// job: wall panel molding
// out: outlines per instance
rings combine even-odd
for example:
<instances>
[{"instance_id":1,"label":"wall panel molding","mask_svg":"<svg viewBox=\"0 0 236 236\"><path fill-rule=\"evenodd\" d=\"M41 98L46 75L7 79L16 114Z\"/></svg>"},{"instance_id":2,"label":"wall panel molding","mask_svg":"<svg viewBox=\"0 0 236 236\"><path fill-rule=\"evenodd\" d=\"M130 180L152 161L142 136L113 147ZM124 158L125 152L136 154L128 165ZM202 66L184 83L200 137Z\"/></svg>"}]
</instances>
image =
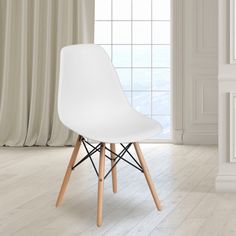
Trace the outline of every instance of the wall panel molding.
<instances>
[{"instance_id":1,"label":"wall panel molding","mask_svg":"<svg viewBox=\"0 0 236 236\"><path fill-rule=\"evenodd\" d=\"M193 2L193 9L196 9L195 14L195 25L196 23L195 32L195 44L196 52L199 54L206 54L210 56L216 55L217 53L217 43L214 37L215 36L217 35L217 14L214 13L217 12L217 8L215 8L215 0L199 0ZM210 19L209 17L209 13L211 17Z\"/></svg>"},{"instance_id":2,"label":"wall panel molding","mask_svg":"<svg viewBox=\"0 0 236 236\"><path fill-rule=\"evenodd\" d=\"M223 0L218 0L219 10L219 32L218 37L219 43L218 48L219 54L218 71L219 69L218 80L219 88L218 92L219 96L219 125L218 123L219 131L219 148L218 146L219 154L219 172L216 178L215 185L216 191L231 192L236 192L236 179L235 146L235 115L236 105L235 101L236 89L236 64L230 64L230 51L229 53L230 45L230 39L232 32L230 32L230 16L232 17L232 13L231 16L229 11L234 9L230 6L230 0L227 1Z\"/></svg>"},{"instance_id":3,"label":"wall panel molding","mask_svg":"<svg viewBox=\"0 0 236 236\"><path fill-rule=\"evenodd\" d=\"M194 84L192 93L193 95L193 124L217 124L217 105L218 107L217 95L218 91L217 87L217 81L215 76L199 75L194 77L193 78Z\"/></svg>"},{"instance_id":4,"label":"wall panel molding","mask_svg":"<svg viewBox=\"0 0 236 236\"><path fill-rule=\"evenodd\" d=\"M184 17L183 8L184 0L173 0L172 3L172 42L173 46L172 55L172 81L173 81L172 85L172 89L173 93L172 97L173 107L172 105L173 123L173 142L180 145L183 141L182 135L183 137L183 71L184 61L183 54L184 46L183 48Z\"/></svg>"},{"instance_id":5,"label":"wall panel molding","mask_svg":"<svg viewBox=\"0 0 236 236\"><path fill-rule=\"evenodd\" d=\"M236 163L236 93L231 93L233 92L229 93L229 97L230 109L229 108L230 116L230 128L229 126L230 134L230 162Z\"/></svg>"},{"instance_id":6,"label":"wall panel molding","mask_svg":"<svg viewBox=\"0 0 236 236\"><path fill-rule=\"evenodd\" d=\"M217 47L218 43L217 36L218 29L217 25L218 13L218 8L215 0L184 0L184 14L183 40L184 44L183 51L184 56L183 57L183 143L194 144L204 144L204 142L212 144L216 144L218 139L217 137L218 109L218 88L217 77L218 71L217 64L218 66Z\"/></svg>"},{"instance_id":7,"label":"wall panel molding","mask_svg":"<svg viewBox=\"0 0 236 236\"><path fill-rule=\"evenodd\" d=\"M229 48L230 54L229 52L230 57L229 59L231 64L236 64L236 1L234 0L230 0L230 43Z\"/></svg>"}]
</instances>

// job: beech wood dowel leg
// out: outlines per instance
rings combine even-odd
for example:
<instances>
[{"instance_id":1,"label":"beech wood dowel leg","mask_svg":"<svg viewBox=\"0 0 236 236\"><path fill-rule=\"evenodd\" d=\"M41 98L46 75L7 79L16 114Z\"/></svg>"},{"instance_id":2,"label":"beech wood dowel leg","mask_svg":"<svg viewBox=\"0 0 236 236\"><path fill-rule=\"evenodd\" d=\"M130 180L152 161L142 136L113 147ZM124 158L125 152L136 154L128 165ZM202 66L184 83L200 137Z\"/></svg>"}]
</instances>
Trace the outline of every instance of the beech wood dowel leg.
<instances>
[{"instance_id":1,"label":"beech wood dowel leg","mask_svg":"<svg viewBox=\"0 0 236 236\"><path fill-rule=\"evenodd\" d=\"M103 143L102 142L100 151L99 168L98 186L98 191L97 208L97 226L101 226L102 225L102 221L103 203L103 196L104 180L105 162L105 144Z\"/></svg>"},{"instance_id":2,"label":"beech wood dowel leg","mask_svg":"<svg viewBox=\"0 0 236 236\"><path fill-rule=\"evenodd\" d=\"M117 191L117 174L116 165L112 170L112 182L113 192L116 193ZM116 158L115 154L111 153L111 169L115 163L115 158ZM116 151L115 144L110 144L110 148L112 152L116 153Z\"/></svg>"},{"instance_id":3,"label":"beech wood dowel leg","mask_svg":"<svg viewBox=\"0 0 236 236\"><path fill-rule=\"evenodd\" d=\"M149 187L154 200L156 206L158 210L161 210L161 204L156 192L155 188L150 176L145 159L144 158L142 152L138 143L133 143L139 160L144 172L145 177Z\"/></svg>"},{"instance_id":4,"label":"beech wood dowel leg","mask_svg":"<svg viewBox=\"0 0 236 236\"><path fill-rule=\"evenodd\" d=\"M75 145L73 152L71 156L71 158L68 165L67 170L65 174L61 188L59 193L58 196L56 203L56 207L57 207L62 203L64 195L66 189L71 175L72 169L72 168L74 165L80 148L81 144L82 137L80 136L79 135Z\"/></svg>"}]
</instances>

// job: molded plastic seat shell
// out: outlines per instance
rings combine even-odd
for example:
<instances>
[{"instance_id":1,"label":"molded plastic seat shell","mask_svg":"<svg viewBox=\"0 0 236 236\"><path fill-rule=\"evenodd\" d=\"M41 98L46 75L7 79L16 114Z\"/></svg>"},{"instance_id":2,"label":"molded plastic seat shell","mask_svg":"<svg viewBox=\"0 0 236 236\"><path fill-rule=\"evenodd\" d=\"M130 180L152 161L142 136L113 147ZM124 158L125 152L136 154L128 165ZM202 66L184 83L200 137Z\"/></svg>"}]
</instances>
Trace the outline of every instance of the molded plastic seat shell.
<instances>
[{"instance_id":1,"label":"molded plastic seat shell","mask_svg":"<svg viewBox=\"0 0 236 236\"><path fill-rule=\"evenodd\" d=\"M146 139L161 132L162 129L159 123L143 115L132 108L123 92L118 76L108 56L101 46L90 44L81 44L79 45L73 45L64 47L61 51L60 60L60 72L58 98L58 111L60 120L65 126L84 137L106 143L113 143L136 142Z\"/></svg>"}]
</instances>

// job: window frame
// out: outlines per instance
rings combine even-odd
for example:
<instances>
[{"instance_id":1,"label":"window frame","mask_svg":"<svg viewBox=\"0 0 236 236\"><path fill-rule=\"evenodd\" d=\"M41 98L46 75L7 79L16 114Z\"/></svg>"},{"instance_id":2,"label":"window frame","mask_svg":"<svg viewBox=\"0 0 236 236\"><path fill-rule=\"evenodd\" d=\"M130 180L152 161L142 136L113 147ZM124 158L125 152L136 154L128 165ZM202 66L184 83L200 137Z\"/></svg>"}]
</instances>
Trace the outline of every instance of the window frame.
<instances>
[{"instance_id":1,"label":"window frame","mask_svg":"<svg viewBox=\"0 0 236 236\"><path fill-rule=\"evenodd\" d=\"M116 69L131 69L131 86L130 90L124 90L125 93L131 93L131 104L134 105L133 96L132 96L134 92L150 92L151 100L150 104L151 108L150 114L145 114L151 117L169 117L170 121L170 130L168 138L156 138L145 141L150 142L163 142L171 142L172 140L172 86L171 88L172 80L171 76L172 72L172 62L171 58L172 52L171 27L171 5L170 6L170 19L161 20L153 19L153 10L152 8L154 0L150 0L151 4L151 16L149 20L141 19L133 19L133 0L131 0L131 19L126 19L122 20L122 19L117 20L117 19L113 20L113 0L110 0L111 4L110 11L111 19L95 19L95 24L98 22L110 22L111 43L98 43L98 45L105 46L110 46L111 53L111 58L112 62L114 58L113 51L113 46L120 45L126 45L131 47L131 63L130 67L120 66L115 66ZM131 22L131 40L130 44L126 43L113 43L113 22ZM137 45L150 46L151 50L151 60L150 67L133 67L133 47ZM133 70L136 69L142 69L142 68L151 70L151 90L141 90L133 89ZM150 44L146 43L142 43L134 44L133 41L133 22L150 22L150 29L151 33L150 40ZM153 93L157 92L164 92L162 93L168 92L169 94L170 106L168 114L157 114L153 113ZM169 25L170 33L170 43L153 43L153 22L168 22L170 26ZM154 69L165 69L169 70L170 86L170 90L165 90L153 89L153 73ZM153 66L153 46L170 46L169 53L169 57L170 59L169 66ZM173 2L170 0L170 4Z\"/></svg>"}]
</instances>

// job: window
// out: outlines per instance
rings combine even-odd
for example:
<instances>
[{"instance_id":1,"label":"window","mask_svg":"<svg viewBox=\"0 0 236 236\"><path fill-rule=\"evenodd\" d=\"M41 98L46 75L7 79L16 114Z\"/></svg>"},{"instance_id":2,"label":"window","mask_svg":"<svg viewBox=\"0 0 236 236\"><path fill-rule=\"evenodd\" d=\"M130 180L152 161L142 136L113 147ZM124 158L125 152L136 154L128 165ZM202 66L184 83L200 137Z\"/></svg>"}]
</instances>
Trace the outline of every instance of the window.
<instances>
[{"instance_id":1,"label":"window","mask_svg":"<svg viewBox=\"0 0 236 236\"><path fill-rule=\"evenodd\" d=\"M131 104L138 111L158 121L163 126L163 132L153 139L170 139L171 121L171 106L170 54L170 0L95 0L95 43L101 45L109 55L118 73L123 89Z\"/></svg>"}]
</instances>

